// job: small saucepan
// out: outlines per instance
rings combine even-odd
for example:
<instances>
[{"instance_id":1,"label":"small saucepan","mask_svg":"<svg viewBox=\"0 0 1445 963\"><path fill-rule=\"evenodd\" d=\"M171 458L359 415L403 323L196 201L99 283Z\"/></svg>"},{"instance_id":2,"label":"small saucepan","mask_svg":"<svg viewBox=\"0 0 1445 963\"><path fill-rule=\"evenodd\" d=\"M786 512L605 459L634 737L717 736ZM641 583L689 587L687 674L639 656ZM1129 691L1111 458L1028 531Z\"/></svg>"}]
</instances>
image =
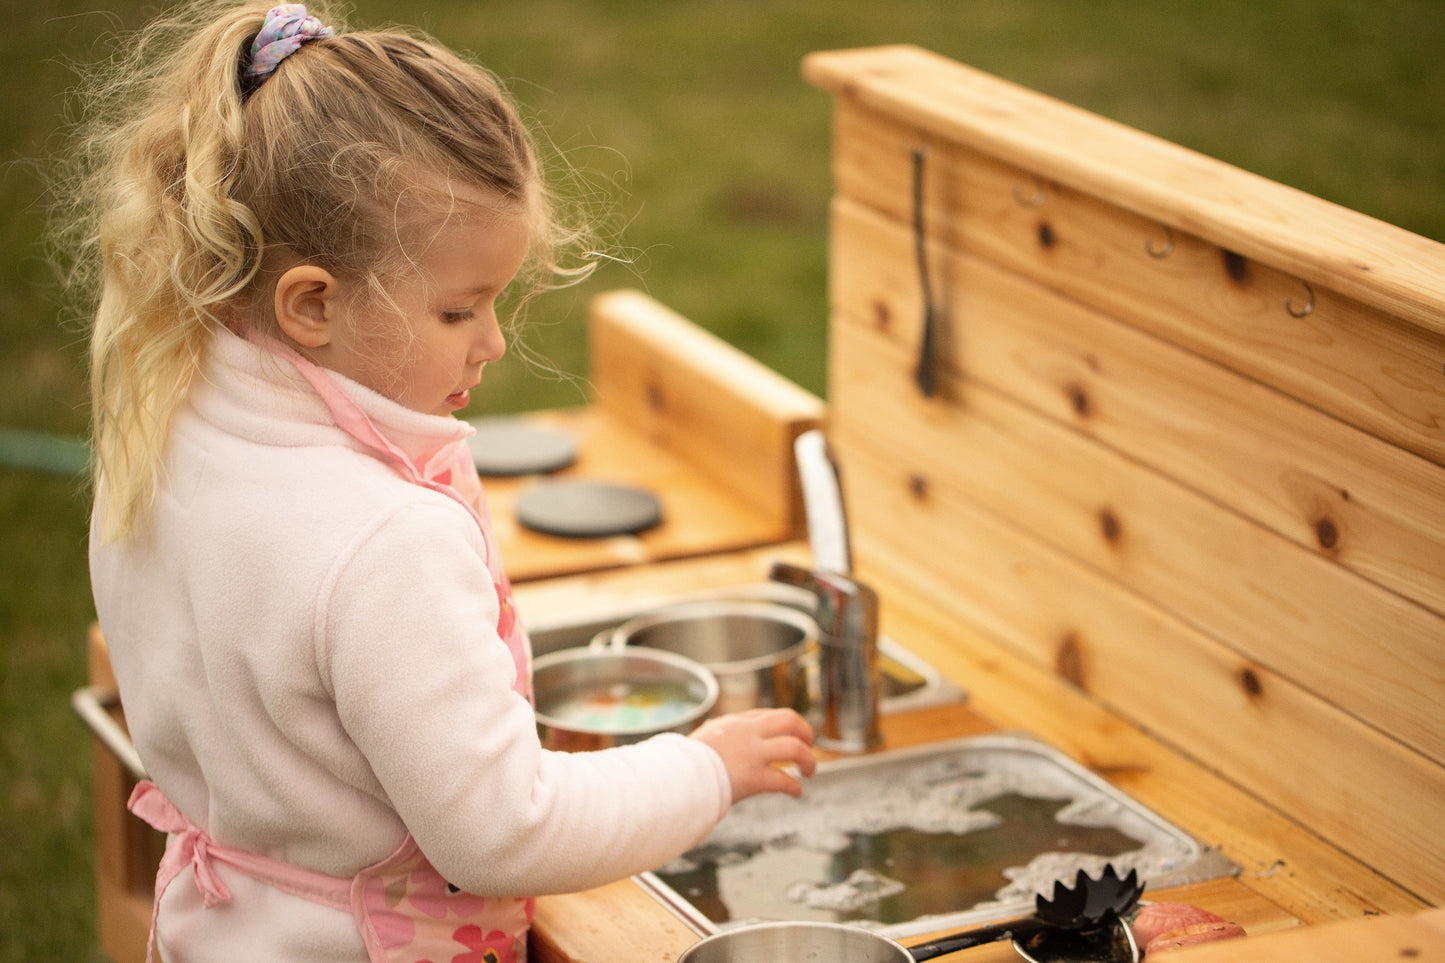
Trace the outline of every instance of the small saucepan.
<instances>
[{"instance_id":1,"label":"small saucepan","mask_svg":"<svg viewBox=\"0 0 1445 963\"><path fill-rule=\"evenodd\" d=\"M989 931L974 939L967 932L907 947L881 934L840 923L810 922L761 923L722 932L698 941L679 957L677 963L788 963L917 963L1000 939ZM1118 918L1087 931L1045 928L1011 937L1013 947L1027 963L1139 963L1139 952L1126 922Z\"/></svg>"},{"instance_id":2,"label":"small saucepan","mask_svg":"<svg viewBox=\"0 0 1445 963\"><path fill-rule=\"evenodd\" d=\"M689 732L708 715L718 700L717 678L701 663L673 653L642 649L602 649L582 647L561 650L536 658L533 667L533 687L539 736L545 748L569 751L590 751L638 742L664 732Z\"/></svg>"}]
</instances>

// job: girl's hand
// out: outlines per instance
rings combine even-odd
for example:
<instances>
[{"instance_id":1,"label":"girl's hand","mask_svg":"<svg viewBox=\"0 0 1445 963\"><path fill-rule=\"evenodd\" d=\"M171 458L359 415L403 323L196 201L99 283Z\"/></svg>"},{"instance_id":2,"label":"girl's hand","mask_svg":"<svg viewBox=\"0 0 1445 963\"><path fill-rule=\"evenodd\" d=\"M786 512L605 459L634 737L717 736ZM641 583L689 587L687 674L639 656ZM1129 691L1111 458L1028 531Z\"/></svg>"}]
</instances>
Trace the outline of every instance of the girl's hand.
<instances>
[{"instance_id":1,"label":"girl's hand","mask_svg":"<svg viewBox=\"0 0 1445 963\"><path fill-rule=\"evenodd\" d=\"M754 709L713 719L700 726L690 736L712 747L723 759L731 784L733 802L761 792L781 792L797 798L803 793L801 783L793 774L777 767L782 764L794 763L803 776L812 776L817 763L812 753L813 733L807 722L793 709Z\"/></svg>"}]
</instances>

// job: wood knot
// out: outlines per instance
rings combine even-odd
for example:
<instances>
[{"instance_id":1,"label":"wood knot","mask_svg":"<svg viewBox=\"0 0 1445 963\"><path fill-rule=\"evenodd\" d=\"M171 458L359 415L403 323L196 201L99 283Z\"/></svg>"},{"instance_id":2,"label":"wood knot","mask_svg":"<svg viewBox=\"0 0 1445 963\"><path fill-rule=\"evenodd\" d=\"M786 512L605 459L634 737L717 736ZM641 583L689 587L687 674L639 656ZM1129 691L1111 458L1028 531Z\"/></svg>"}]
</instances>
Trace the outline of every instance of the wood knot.
<instances>
[{"instance_id":1,"label":"wood knot","mask_svg":"<svg viewBox=\"0 0 1445 963\"><path fill-rule=\"evenodd\" d=\"M1084 386L1076 382L1072 382L1064 386L1064 391L1071 407L1078 416L1086 419L1091 413L1091 399Z\"/></svg>"},{"instance_id":2,"label":"wood knot","mask_svg":"<svg viewBox=\"0 0 1445 963\"><path fill-rule=\"evenodd\" d=\"M1046 221L1042 221L1038 224L1037 231L1037 236L1039 245L1046 250L1051 249L1056 245L1057 239L1056 235L1051 225Z\"/></svg>"},{"instance_id":3,"label":"wood knot","mask_svg":"<svg viewBox=\"0 0 1445 963\"><path fill-rule=\"evenodd\" d=\"M1062 639L1055 653L1055 671L1062 678L1081 689L1086 689L1084 657L1082 644L1077 633L1070 630Z\"/></svg>"},{"instance_id":4,"label":"wood knot","mask_svg":"<svg viewBox=\"0 0 1445 963\"><path fill-rule=\"evenodd\" d=\"M1221 253L1225 271L1229 278L1237 283L1242 284L1248 279L1248 263L1243 256L1235 252L1225 249Z\"/></svg>"},{"instance_id":5,"label":"wood knot","mask_svg":"<svg viewBox=\"0 0 1445 963\"><path fill-rule=\"evenodd\" d=\"M655 382L648 382L645 390L647 407L654 412L663 412L667 409L666 397L660 385Z\"/></svg>"},{"instance_id":6,"label":"wood knot","mask_svg":"<svg viewBox=\"0 0 1445 963\"><path fill-rule=\"evenodd\" d=\"M1122 525L1115 513L1107 507L1100 510L1098 517L1101 533L1106 542L1112 545L1117 544L1122 534Z\"/></svg>"},{"instance_id":7,"label":"wood knot","mask_svg":"<svg viewBox=\"0 0 1445 963\"><path fill-rule=\"evenodd\" d=\"M1412 959L1418 958L1421 954L1420 949L1413 947L1403 947L1399 949L1398 954L1401 958Z\"/></svg>"},{"instance_id":8,"label":"wood knot","mask_svg":"<svg viewBox=\"0 0 1445 963\"><path fill-rule=\"evenodd\" d=\"M1240 683L1247 695L1252 699L1257 698L1263 694L1263 688L1262 683L1258 675L1252 667L1244 667L1239 674Z\"/></svg>"},{"instance_id":9,"label":"wood knot","mask_svg":"<svg viewBox=\"0 0 1445 963\"><path fill-rule=\"evenodd\" d=\"M924 476L915 473L908 476L907 485L909 493L916 501L926 501L930 494L930 483Z\"/></svg>"},{"instance_id":10,"label":"wood knot","mask_svg":"<svg viewBox=\"0 0 1445 963\"><path fill-rule=\"evenodd\" d=\"M1314 527L1316 540L1322 549L1331 550L1335 548L1339 541L1339 531L1333 520L1328 517L1324 517L1317 520Z\"/></svg>"},{"instance_id":11,"label":"wood knot","mask_svg":"<svg viewBox=\"0 0 1445 963\"><path fill-rule=\"evenodd\" d=\"M881 331L886 331L890 329L892 324L892 317L890 308L886 301L880 299L873 302L873 315L875 327Z\"/></svg>"}]
</instances>

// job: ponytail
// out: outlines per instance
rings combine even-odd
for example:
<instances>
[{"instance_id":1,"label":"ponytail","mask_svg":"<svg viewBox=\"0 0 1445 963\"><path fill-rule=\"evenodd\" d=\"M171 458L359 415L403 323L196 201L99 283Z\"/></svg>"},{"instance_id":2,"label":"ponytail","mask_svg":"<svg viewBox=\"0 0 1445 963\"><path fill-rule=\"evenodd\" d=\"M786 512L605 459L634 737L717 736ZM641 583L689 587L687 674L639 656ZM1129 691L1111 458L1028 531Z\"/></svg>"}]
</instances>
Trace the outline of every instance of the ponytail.
<instances>
[{"instance_id":1,"label":"ponytail","mask_svg":"<svg viewBox=\"0 0 1445 963\"><path fill-rule=\"evenodd\" d=\"M149 25L86 91L90 134L80 141L79 174L67 188L77 210L68 239L80 249L75 261L79 283L99 282L90 343L93 468L102 538L128 536L149 510L164 470L165 440L174 413L199 368L209 332L226 321L227 306L256 274L262 243L261 226L252 212L229 195L242 160L244 123L237 71L239 53L259 29L266 7L255 4L234 8L202 27L195 24L197 9Z\"/></svg>"}]
</instances>

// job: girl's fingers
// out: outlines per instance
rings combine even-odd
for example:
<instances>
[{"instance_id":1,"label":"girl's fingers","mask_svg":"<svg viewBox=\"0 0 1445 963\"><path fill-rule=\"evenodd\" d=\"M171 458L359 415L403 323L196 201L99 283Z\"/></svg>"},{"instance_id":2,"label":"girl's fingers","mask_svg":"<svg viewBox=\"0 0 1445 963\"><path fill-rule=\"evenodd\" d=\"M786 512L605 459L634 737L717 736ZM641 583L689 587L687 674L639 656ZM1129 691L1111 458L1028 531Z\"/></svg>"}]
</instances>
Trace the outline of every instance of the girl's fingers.
<instances>
[{"instance_id":1,"label":"girl's fingers","mask_svg":"<svg viewBox=\"0 0 1445 963\"><path fill-rule=\"evenodd\" d=\"M811 750L810 744L792 736L772 738L766 742L764 748L766 757L773 766L785 763L795 764L804 777L812 775L816 769L817 761Z\"/></svg>"}]
</instances>

